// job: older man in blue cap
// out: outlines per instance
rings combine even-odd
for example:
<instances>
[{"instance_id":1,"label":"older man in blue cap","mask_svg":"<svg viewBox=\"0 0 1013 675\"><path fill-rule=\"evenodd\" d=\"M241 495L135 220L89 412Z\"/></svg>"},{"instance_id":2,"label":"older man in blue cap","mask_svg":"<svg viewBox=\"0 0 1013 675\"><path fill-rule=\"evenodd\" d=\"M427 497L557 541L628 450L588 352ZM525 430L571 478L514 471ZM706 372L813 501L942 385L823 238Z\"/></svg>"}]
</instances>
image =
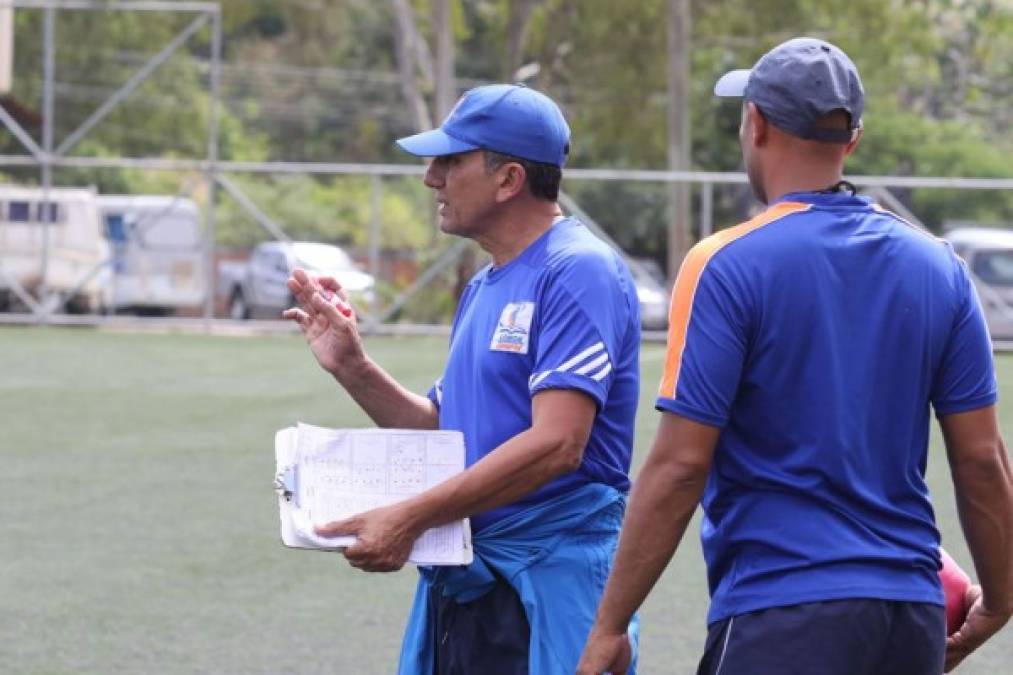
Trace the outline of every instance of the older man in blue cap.
<instances>
[{"instance_id":1,"label":"older man in blue cap","mask_svg":"<svg viewBox=\"0 0 1013 675\"><path fill-rule=\"evenodd\" d=\"M749 70L729 73L717 82L716 94L744 98L740 142L750 184L767 209L751 220L701 241L686 257L674 288L667 358L656 406L663 414L652 449L633 490L616 561L578 673L625 672L628 648L624 627L673 554L698 503L704 512L701 534L711 596L706 646L699 675L936 675L953 666L1007 622L1013 607L1013 480L995 416L996 386L989 338L968 272L949 246L860 197L842 177L843 165L862 135L863 90L856 67L843 51L823 40L802 38L782 43ZM925 479L930 413L933 407L942 427L965 535L981 582L963 597L968 613L962 627L947 640L940 570L939 537Z\"/></svg>"},{"instance_id":2,"label":"older man in blue cap","mask_svg":"<svg viewBox=\"0 0 1013 675\"><path fill-rule=\"evenodd\" d=\"M440 128L397 141L409 153L432 158L424 180L435 192L441 230L476 241L493 259L465 288L455 317L446 369L425 397L404 389L365 354L350 312L341 300L336 308L325 296L340 290L335 280L295 273L289 285L301 306L286 313L301 326L320 365L337 379L379 426L452 429L464 432L467 470L415 498L319 529L325 535L355 534L359 541L344 552L351 564L367 571L392 571L403 566L413 542L425 529L470 516L476 561L468 567L423 568L400 659L399 673L526 673L547 675L574 671L604 585L625 504L639 386L639 307L634 284L620 255L572 218L565 218L556 202L570 131L556 104L531 88L494 84L467 91Z\"/></svg>"}]
</instances>

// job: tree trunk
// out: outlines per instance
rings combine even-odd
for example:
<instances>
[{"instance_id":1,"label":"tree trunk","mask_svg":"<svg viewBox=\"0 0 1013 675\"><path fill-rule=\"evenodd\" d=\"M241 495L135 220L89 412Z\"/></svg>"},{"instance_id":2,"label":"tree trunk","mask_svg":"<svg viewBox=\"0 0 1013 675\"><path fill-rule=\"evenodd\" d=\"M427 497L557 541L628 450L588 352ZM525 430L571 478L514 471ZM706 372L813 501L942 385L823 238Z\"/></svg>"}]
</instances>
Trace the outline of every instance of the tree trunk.
<instances>
[{"instance_id":1,"label":"tree trunk","mask_svg":"<svg viewBox=\"0 0 1013 675\"><path fill-rule=\"evenodd\" d=\"M394 40L402 91L411 113L413 124L418 132L432 128L431 117L425 101L421 93L416 73L417 67L416 59L418 52L417 45L421 40L415 24L414 14L408 0L391 0L395 14L394 31Z\"/></svg>"},{"instance_id":2,"label":"tree trunk","mask_svg":"<svg viewBox=\"0 0 1013 675\"><path fill-rule=\"evenodd\" d=\"M691 140L689 118L690 103L689 68L691 27L690 0L669 0L668 42L669 52L669 72L668 161L670 170L677 171L690 170ZM691 214L690 202L691 192L689 183L670 183L670 198L667 270L669 279L673 281L690 246Z\"/></svg>"},{"instance_id":3,"label":"tree trunk","mask_svg":"<svg viewBox=\"0 0 1013 675\"><path fill-rule=\"evenodd\" d=\"M505 80L509 82L515 79L515 73L523 65L522 61L529 31L531 17L535 8L538 4L537 0L509 0L509 15L507 27L507 59L505 73Z\"/></svg>"},{"instance_id":4,"label":"tree trunk","mask_svg":"<svg viewBox=\"0 0 1013 675\"><path fill-rule=\"evenodd\" d=\"M455 67L455 52L451 6L451 0L434 0L434 26L437 38L436 47L435 90L434 115L436 119L443 120L449 113L456 100Z\"/></svg>"}]
</instances>

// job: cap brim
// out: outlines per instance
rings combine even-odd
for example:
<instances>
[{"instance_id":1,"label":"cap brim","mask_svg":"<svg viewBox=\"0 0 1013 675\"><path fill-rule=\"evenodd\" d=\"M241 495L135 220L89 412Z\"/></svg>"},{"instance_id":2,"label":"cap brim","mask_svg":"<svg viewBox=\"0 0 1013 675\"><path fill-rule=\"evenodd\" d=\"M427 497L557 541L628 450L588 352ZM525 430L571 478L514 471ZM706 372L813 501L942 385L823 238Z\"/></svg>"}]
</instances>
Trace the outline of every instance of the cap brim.
<instances>
[{"instance_id":1,"label":"cap brim","mask_svg":"<svg viewBox=\"0 0 1013 675\"><path fill-rule=\"evenodd\" d=\"M742 69L728 72L719 79L714 87L714 95L721 97L743 97L745 90L752 70Z\"/></svg>"},{"instance_id":2,"label":"cap brim","mask_svg":"<svg viewBox=\"0 0 1013 675\"><path fill-rule=\"evenodd\" d=\"M402 149L411 154L422 157L435 157L466 152L477 149L478 146L461 141L450 136L438 128L396 140L396 144Z\"/></svg>"}]
</instances>

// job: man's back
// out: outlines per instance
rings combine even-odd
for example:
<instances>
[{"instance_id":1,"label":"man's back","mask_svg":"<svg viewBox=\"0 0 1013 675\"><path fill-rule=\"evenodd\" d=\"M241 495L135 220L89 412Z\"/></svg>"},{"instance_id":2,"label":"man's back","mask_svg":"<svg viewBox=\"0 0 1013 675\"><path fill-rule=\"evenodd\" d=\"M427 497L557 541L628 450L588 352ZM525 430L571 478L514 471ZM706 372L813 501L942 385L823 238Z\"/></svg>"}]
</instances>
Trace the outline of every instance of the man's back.
<instances>
[{"instance_id":1,"label":"man's back","mask_svg":"<svg viewBox=\"0 0 1013 675\"><path fill-rule=\"evenodd\" d=\"M704 498L703 540L712 595L710 621L762 608L852 597L942 603L937 576L939 539L924 479L930 401L940 414L988 405L995 397L995 383L963 379L964 365L991 356L980 348L984 327L973 311L974 298L965 270L946 244L848 194L801 193L787 196L755 220L717 235L694 249L683 270L698 270L694 296L681 338L671 350L658 407L723 428ZM715 361L728 364L715 379Z\"/></svg>"}]
</instances>

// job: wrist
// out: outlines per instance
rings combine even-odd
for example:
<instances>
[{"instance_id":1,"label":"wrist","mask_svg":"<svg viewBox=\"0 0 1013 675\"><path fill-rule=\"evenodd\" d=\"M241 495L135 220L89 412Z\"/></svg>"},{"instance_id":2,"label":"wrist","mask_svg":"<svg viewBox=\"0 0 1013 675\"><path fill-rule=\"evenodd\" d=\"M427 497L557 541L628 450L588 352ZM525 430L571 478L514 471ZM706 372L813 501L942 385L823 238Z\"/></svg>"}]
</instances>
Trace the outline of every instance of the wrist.
<instances>
[{"instance_id":1,"label":"wrist","mask_svg":"<svg viewBox=\"0 0 1013 675\"><path fill-rule=\"evenodd\" d=\"M401 503L405 520L408 527L418 535L440 524L436 521L433 510L423 495L418 495Z\"/></svg>"},{"instance_id":2,"label":"wrist","mask_svg":"<svg viewBox=\"0 0 1013 675\"><path fill-rule=\"evenodd\" d=\"M373 363L364 352L350 358L343 358L330 372L337 382L346 388L364 380L369 372L373 367Z\"/></svg>"}]
</instances>

